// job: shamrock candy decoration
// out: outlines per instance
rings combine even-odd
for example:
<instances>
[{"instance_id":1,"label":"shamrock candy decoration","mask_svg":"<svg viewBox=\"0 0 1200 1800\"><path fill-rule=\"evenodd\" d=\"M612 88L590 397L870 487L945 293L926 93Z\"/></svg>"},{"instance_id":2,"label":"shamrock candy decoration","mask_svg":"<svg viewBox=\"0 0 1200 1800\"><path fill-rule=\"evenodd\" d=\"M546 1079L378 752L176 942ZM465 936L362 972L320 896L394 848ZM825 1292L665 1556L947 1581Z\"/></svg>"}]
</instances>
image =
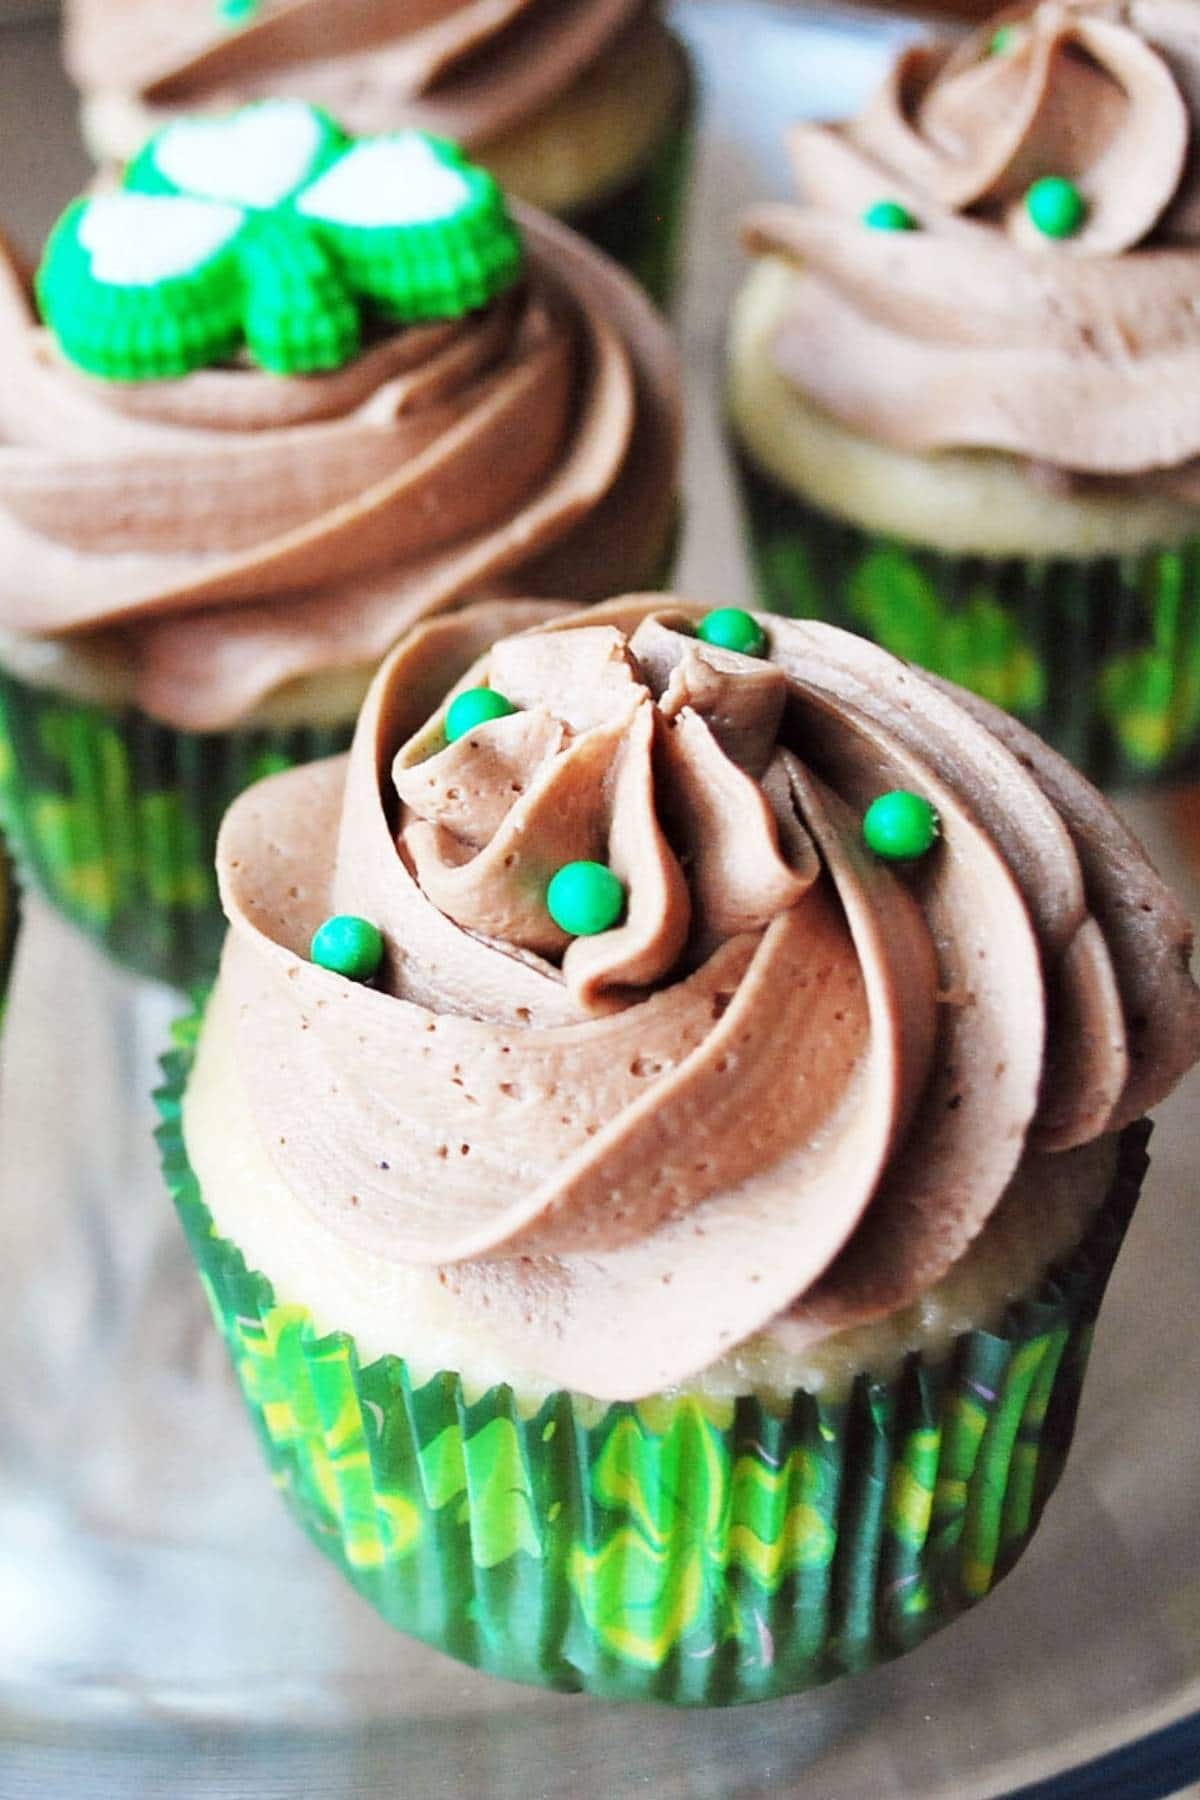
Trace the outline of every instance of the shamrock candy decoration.
<instances>
[{"instance_id":1,"label":"shamrock candy decoration","mask_svg":"<svg viewBox=\"0 0 1200 1800\"><path fill-rule=\"evenodd\" d=\"M65 355L86 371L114 381L170 378L227 359L245 343L261 367L285 375L337 368L358 353L365 305L403 323L458 317L488 303L518 279L522 258L520 239L495 180L447 142L414 130L352 140L320 109L292 101L264 101L222 118L178 121L153 137L126 172L121 190L74 201L52 232L37 280L39 304Z\"/></svg>"}]
</instances>

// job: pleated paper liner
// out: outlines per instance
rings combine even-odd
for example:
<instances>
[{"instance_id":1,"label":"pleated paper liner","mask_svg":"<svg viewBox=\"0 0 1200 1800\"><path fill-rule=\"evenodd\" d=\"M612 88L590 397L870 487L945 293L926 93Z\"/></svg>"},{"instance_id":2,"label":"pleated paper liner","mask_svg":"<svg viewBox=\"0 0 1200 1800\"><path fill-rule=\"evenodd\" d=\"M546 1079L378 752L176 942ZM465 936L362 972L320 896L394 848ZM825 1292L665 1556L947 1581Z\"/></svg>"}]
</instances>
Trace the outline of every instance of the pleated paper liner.
<instances>
[{"instance_id":1,"label":"pleated paper liner","mask_svg":"<svg viewBox=\"0 0 1200 1800\"><path fill-rule=\"evenodd\" d=\"M985 1595L1020 1556L1063 1469L1098 1307L1146 1168L1147 1124L1124 1133L1118 1178L1083 1246L1031 1296L1011 1308L1002 1332L970 1331L935 1365L913 1356L893 1381L860 1376L848 1398L835 1402L801 1391L780 1411L747 1397L730 1402L683 1395L608 1405L563 1392L524 1406L507 1385L474 1394L451 1372L417 1383L398 1356L362 1365L351 1336L317 1332L309 1316L217 1234L181 1141L181 1102L200 1025L195 1015L180 1026L158 1098L163 1168L278 1488L313 1540L393 1626L469 1664L513 1680L618 1699L726 1706L795 1692L905 1652Z\"/></svg>"},{"instance_id":2,"label":"pleated paper liner","mask_svg":"<svg viewBox=\"0 0 1200 1800\"><path fill-rule=\"evenodd\" d=\"M120 962L140 974L188 989L213 975L225 930L213 864L217 833L225 809L243 789L266 774L347 749L352 729L260 729L196 735L159 724L133 708L111 709L36 687L0 669L0 819L23 884L40 890L55 908Z\"/></svg>"},{"instance_id":3,"label":"pleated paper liner","mask_svg":"<svg viewBox=\"0 0 1200 1800\"><path fill-rule=\"evenodd\" d=\"M628 270L662 310L671 304L677 285L689 178L694 148L697 79L685 51L679 47L686 69L686 87L674 117L646 165L619 189L568 213L566 222Z\"/></svg>"},{"instance_id":4,"label":"pleated paper liner","mask_svg":"<svg viewBox=\"0 0 1200 1800\"><path fill-rule=\"evenodd\" d=\"M895 654L974 691L1021 718L1100 786L1200 778L1200 538L1176 548L1084 560L958 557L866 532L807 506L741 455L738 463L759 590L765 608L792 616L822 619L869 637Z\"/></svg>"}]
</instances>

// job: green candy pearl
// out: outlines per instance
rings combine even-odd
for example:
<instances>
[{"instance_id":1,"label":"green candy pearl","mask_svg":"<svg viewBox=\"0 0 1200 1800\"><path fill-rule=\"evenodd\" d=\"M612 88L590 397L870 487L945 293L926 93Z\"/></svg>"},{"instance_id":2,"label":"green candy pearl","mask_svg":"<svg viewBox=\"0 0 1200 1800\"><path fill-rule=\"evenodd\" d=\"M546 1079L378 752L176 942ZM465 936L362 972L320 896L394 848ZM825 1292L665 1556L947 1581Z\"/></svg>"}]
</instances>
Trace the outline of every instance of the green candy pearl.
<instances>
[{"instance_id":1,"label":"green candy pearl","mask_svg":"<svg viewBox=\"0 0 1200 1800\"><path fill-rule=\"evenodd\" d=\"M872 229L884 231L914 231L919 229L918 221L909 209L896 200L884 199L874 203L863 213L863 222Z\"/></svg>"},{"instance_id":2,"label":"green candy pearl","mask_svg":"<svg viewBox=\"0 0 1200 1800\"><path fill-rule=\"evenodd\" d=\"M719 608L707 614L696 627L696 636L710 645L754 657L763 656L767 647L767 636L750 613L738 608Z\"/></svg>"},{"instance_id":3,"label":"green candy pearl","mask_svg":"<svg viewBox=\"0 0 1200 1800\"><path fill-rule=\"evenodd\" d=\"M989 46L989 53L996 56L1002 56L1010 54L1016 47L1019 37L1018 27L1013 24L1007 24L998 28L992 37Z\"/></svg>"},{"instance_id":4,"label":"green candy pearl","mask_svg":"<svg viewBox=\"0 0 1200 1800\"><path fill-rule=\"evenodd\" d=\"M863 819L863 836L869 848L878 856L888 861L910 861L927 854L939 835L939 816L927 799L915 793L898 790L878 796L870 805Z\"/></svg>"},{"instance_id":5,"label":"green candy pearl","mask_svg":"<svg viewBox=\"0 0 1200 1800\"><path fill-rule=\"evenodd\" d=\"M1025 201L1027 213L1035 227L1045 236L1056 239L1064 239L1077 233L1086 218L1087 204L1075 183L1065 177L1046 176L1033 183L1026 192Z\"/></svg>"},{"instance_id":6,"label":"green candy pearl","mask_svg":"<svg viewBox=\"0 0 1200 1800\"><path fill-rule=\"evenodd\" d=\"M617 924L625 908L626 894L624 884L606 865L593 861L578 861L563 865L549 882L546 898L547 909L555 924L571 937L591 936L606 932Z\"/></svg>"},{"instance_id":7,"label":"green candy pearl","mask_svg":"<svg viewBox=\"0 0 1200 1800\"><path fill-rule=\"evenodd\" d=\"M486 687L465 690L453 700L448 710L445 723L445 735L448 743L453 743L483 724L516 713L517 707L501 693Z\"/></svg>"},{"instance_id":8,"label":"green candy pearl","mask_svg":"<svg viewBox=\"0 0 1200 1800\"><path fill-rule=\"evenodd\" d=\"M377 973L383 957L383 940L377 927L366 919L353 915L335 915L326 920L314 934L311 945L311 961L318 966L354 981L366 982Z\"/></svg>"}]
</instances>

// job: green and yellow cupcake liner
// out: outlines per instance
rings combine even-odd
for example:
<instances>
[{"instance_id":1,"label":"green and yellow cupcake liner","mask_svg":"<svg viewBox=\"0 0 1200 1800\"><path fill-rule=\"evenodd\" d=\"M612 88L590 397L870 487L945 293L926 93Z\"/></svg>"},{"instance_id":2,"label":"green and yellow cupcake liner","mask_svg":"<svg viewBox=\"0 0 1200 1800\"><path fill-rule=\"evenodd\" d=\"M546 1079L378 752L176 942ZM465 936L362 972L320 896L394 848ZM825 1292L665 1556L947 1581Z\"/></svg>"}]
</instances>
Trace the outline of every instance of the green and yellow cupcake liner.
<instances>
[{"instance_id":1,"label":"green and yellow cupcake liner","mask_svg":"<svg viewBox=\"0 0 1200 1800\"><path fill-rule=\"evenodd\" d=\"M743 453L738 461L757 580L764 607L790 616L818 618L869 637L894 653L968 689L1014 713L1102 787L1200 778L1200 539L1172 548L1085 560L961 557L879 536L821 513L765 475Z\"/></svg>"},{"instance_id":2,"label":"green and yellow cupcake liner","mask_svg":"<svg viewBox=\"0 0 1200 1800\"><path fill-rule=\"evenodd\" d=\"M248 729L215 734L191 734L159 724L133 708L117 709L80 701L0 671L0 820L23 885L40 891L57 910L119 961L139 974L187 989L214 973L225 929L214 869L216 837L224 811L242 790L262 776L347 749L352 729Z\"/></svg>"},{"instance_id":3,"label":"green and yellow cupcake liner","mask_svg":"<svg viewBox=\"0 0 1200 1800\"><path fill-rule=\"evenodd\" d=\"M660 309L668 309L676 292L680 266L687 195L695 143L696 79L690 60L685 58L687 73L685 89L674 116L646 164L620 188L566 214L565 222L631 272Z\"/></svg>"},{"instance_id":4,"label":"green and yellow cupcake liner","mask_svg":"<svg viewBox=\"0 0 1200 1800\"><path fill-rule=\"evenodd\" d=\"M506 1385L474 1393L452 1372L421 1380L395 1355L363 1364L349 1335L323 1332L217 1233L182 1143L181 1104L201 1020L181 1024L158 1097L164 1171L276 1484L310 1537L393 1626L464 1662L512 1680L609 1698L721 1706L784 1696L903 1653L986 1595L1023 1552L1067 1454L1097 1310L1146 1168L1146 1124L1125 1132L1118 1177L1082 1248L994 1331L967 1332L937 1364L913 1356L891 1381L862 1376L841 1400L799 1391L786 1406L679 1394L609 1405L563 1391L527 1404Z\"/></svg>"}]
</instances>

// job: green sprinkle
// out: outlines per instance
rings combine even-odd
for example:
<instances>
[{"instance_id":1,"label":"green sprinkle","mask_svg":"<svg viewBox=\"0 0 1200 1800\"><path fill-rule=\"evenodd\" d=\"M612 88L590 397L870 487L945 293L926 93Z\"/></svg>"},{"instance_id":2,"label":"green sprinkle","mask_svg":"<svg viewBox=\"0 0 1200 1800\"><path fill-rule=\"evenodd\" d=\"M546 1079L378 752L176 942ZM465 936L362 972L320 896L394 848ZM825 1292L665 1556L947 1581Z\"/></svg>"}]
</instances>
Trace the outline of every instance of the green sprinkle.
<instances>
[{"instance_id":1,"label":"green sprinkle","mask_svg":"<svg viewBox=\"0 0 1200 1800\"><path fill-rule=\"evenodd\" d=\"M231 25L240 25L253 19L260 9L261 0L216 0L216 14L222 21Z\"/></svg>"},{"instance_id":2,"label":"green sprinkle","mask_svg":"<svg viewBox=\"0 0 1200 1800\"><path fill-rule=\"evenodd\" d=\"M910 861L927 854L939 836L939 818L933 806L923 796L898 789L879 796L870 804L863 821L863 836L869 848L877 855L889 861Z\"/></svg>"},{"instance_id":3,"label":"green sprinkle","mask_svg":"<svg viewBox=\"0 0 1200 1800\"><path fill-rule=\"evenodd\" d=\"M314 934L311 946L311 960L318 966L354 981L367 982L377 973L383 957L383 940L378 928L368 920L354 915L334 915L325 921Z\"/></svg>"},{"instance_id":4,"label":"green sprinkle","mask_svg":"<svg viewBox=\"0 0 1200 1800\"><path fill-rule=\"evenodd\" d=\"M486 687L479 687L464 691L453 700L448 710L445 723L445 735L448 743L453 743L485 723L511 715L519 709L501 693Z\"/></svg>"},{"instance_id":5,"label":"green sprinkle","mask_svg":"<svg viewBox=\"0 0 1200 1800\"><path fill-rule=\"evenodd\" d=\"M1079 231L1087 215L1087 203L1076 184L1065 177L1046 176L1033 183L1026 192L1025 207L1034 226L1048 238L1062 239L1072 236Z\"/></svg>"},{"instance_id":6,"label":"green sprinkle","mask_svg":"<svg viewBox=\"0 0 1200 1800\"><path fill-rule=\"evenodd\" d=\"M624 884L606 865L593 861L577 861L565 865L556 872L549 884L546 897L547 908L555 924L573 938L605 933L619 922L625 907L626 895Z\"/></svg>"},{"instance_id":7,"label":"green sprinkle","mask_svg":"<svg viewBox=\"0 0 1200 1800\"><path fill-rule=\"evenodd\" d=\"M1020 34L1016 25L1010 23L999 27L992 36L989 46L989 54L997 56L1009 55L1019 43Z\"/></svg>"},{"instance_id":8,"label":"green sprinkle","mask_svg":"<svg viewBox=\"0 0 1200 1800\"><path fill-rule=\"evenodd\" d=\"M766 635L751 613L741 609L728 607L717 609L707 614L697 625L697 636L703 641L713 646L755 657L762 656L768 647Z\"/></svg>"},{"instance_id":9,"label":"green sprinkle","mask_svg":"<svg viewBox=\"0 0 1200 1800\"><path fill-rule=\"evenodd\" d=\"M909 209L899 202L891 199L882 199L871 205L863 214L863 222L872 229L884 231L914 231L919 229L918 221Z\"/></svg>"}]
</instances>

